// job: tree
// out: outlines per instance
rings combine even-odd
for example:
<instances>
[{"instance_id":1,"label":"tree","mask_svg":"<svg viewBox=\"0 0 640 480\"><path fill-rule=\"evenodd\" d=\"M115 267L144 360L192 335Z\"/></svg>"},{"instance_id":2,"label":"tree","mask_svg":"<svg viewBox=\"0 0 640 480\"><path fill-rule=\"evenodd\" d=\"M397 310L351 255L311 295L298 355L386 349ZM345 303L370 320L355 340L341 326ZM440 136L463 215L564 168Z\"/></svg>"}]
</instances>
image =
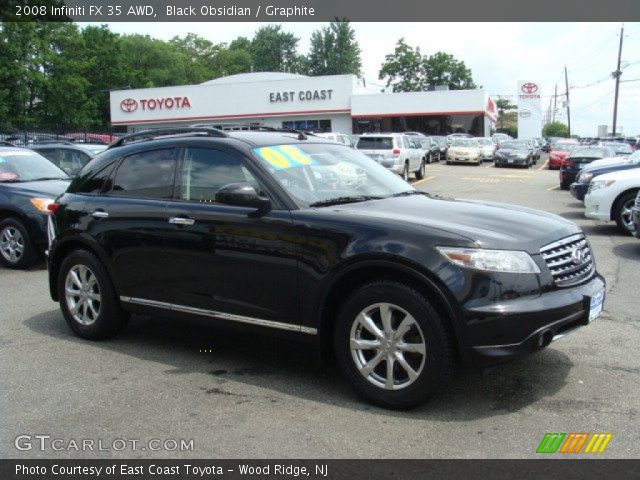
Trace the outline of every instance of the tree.
<instances>
[{"instance_id":1,"label":"tree","mask_svg":"<svg viewBox=\"0 0 640 480\"><path fill-rule=\"evenodd\" d=\"M455 59L452 55L442 52L438 52L428 57L423 58L422 66L427 85L437 86L446 85L450 90L471 89L477 88L472 78L472 72L462 61Z\"/></svg>"},{"instance_id":2,"label":"tree","mask_svg":"<svg viewBox=\"0 0 640 480\"><path fill-rule=\"evenodd\" d=\"M414 48L410 46L401 38L397 43L393 54L386 55L385 60L379 73L379 79L386 79L386 87L393 85L393 91L424 91L429 86L446 86L451 90L477 88L472 78L472 72L464 63L451 55L443 52L437 52L429 57L421 55L419 47Z\"/></svg>"},{"instance_id":3,"label":"tree","mask_svg":"<svg viewBox=\"0 0 640 480\"><path fill-rule=\"evenodd\" d=\"M311 38L311 46L308 58L308 73L312 75L325 75L348 74L360 75L361 69L360 49L355 38L355 32L348 21L336 21L331 22L329 26L313 32Z\"/></svg>"},{"instance_id":4,"label":"tree","mask_svg":"<svg viewBox=\"0 0 640 480\"><path fill-rule=\"evenodd\" d=\"M296 73L302 70L303 62L301 57L297 52L297 46L299 39L291 33L283 32L280 25L268 25L258 29L253 38L250 45L250 53L252 57L255 71L290 72Z\"/></svg>"},{"instance_id":5,"label":"tree","mask_svg":"<svg viewBox=\"0 0 640 480\"><path fill-rule=\"evenodd\" d=\"M379 73L379 79L386 80L386 87L393 85L393 92L401 92L422 91L425 87L425 81L422 58L419 47L415 49L405 43L404 38L400 38L396 44L394 53L386 55L384 62Z\"/></svg>"},{"instance_id":6,"label":"tree","mask_svg":"<svg viewBox=\"0 0 640 480\"><path fill-rule=\"evenodd\" d=\"M517 105L513 104L507 99L497 99L495 103L498 111L497 122L497 129L499 130L505 128L507 125L507 123L513 123L513 119L515 118L514 112L517 108Z\"/></svg>"},{"instance_id":7,"label":"tree","mask_svg":"<svg viewBox=\"0 0 640 480\"><path fill-rule=\"evenodd\" d=\"M554 121L544 126L543 131L543 137L569 137L569 131L568 126L563 123L558 121Z\"/></svg>"}]
</instances>

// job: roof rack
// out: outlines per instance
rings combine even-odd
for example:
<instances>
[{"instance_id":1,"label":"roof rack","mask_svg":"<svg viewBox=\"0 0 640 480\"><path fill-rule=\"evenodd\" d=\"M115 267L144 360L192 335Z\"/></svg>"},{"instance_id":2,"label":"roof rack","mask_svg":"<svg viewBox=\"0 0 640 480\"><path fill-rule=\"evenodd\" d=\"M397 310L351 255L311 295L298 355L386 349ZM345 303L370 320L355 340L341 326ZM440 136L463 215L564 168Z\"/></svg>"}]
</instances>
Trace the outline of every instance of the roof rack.
<instances>
[{"instance_id":1,"label":"roof rack","mask_svg":"<svg viewBox=\"0 0 640 480\"><path fill-rule=\"evenodd\" d=\"M39 145L56 144L72 145L74 144L72 140L66 139L54 140L56 139L49 139L47 140L36 140L31 143L31 144L35 146Z\"/></svg>"},{"instance_id":2,"label":"roof rack","mask_svg":"<svg viewBox=\"0 0 640 480\"><path fill-rule=\"evenodd\" d=\"M228 136L225 132L219 129L207 127L174 127L172 128L163 128L151 129L138 132L121 137L109 145L108 149L122 146L128 144L153 140L158 138L182 135L187 136L191 135L198 136L203 136L223 138Z\"/></svg>"},{"instance_id":3,"label":"roof rack","mask_svg":"<svg viewBox=\"0 0 640 480\"><path fill-rule=\"evenodd\" d=\"M273 127L264 125L256 124L228 123L215 123L207 125L213 125L217 128L228 131L232 130L239 131L258 131L281 132L298 134L298 140L306 140L308 135L313 135L313 133L306 133L302 131L294 129ZM208 124L195 124L191 127L201 127Z\"/></svg>"}]
</instances>

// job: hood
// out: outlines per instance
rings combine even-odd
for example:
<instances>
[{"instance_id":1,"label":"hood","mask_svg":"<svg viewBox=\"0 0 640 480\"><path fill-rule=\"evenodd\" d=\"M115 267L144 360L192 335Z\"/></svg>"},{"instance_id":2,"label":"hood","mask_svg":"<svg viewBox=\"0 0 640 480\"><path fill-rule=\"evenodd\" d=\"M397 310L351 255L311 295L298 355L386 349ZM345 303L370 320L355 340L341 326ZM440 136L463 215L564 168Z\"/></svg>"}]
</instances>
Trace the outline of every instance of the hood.
<instances>
[{"instance_id":1,"label":"hood","mask_svg":"<svg viewBox=\"0 0 640 480\"><path fill-rule=\"evenodd\" d=\"M391 198L360 203L340 205L332 209L356 215L370 216L376 219L384 218L390 221L437 229L465 237L475 244L484 248L518 250L525 250L531 253L538 253L540 247L557 240L581 231L577 225L557 215L520 206L480 201L473 201L416 195L404 197Z\"/></svg>"},{"instance_id":2,"label":"hood","mask_svg":"<svg viewBox=\"0 0 640 480\"><path fill-rule=\"evenodd\" d=\"M448 149L452 152L471 153L476 153L479 151L480 147L465 147L453 146Z\"/></svg>"},{"instance_id":3,"label":"hood","mask_svg":"<svg viewBox=\"0 0 640 480\"><path fill-rule=\"evenodd\" d=\"M632 180L636 180L640 183L640 165L636 168L606 173L597 177L597 180Z\"/></svg>"},{"instance_id":4,"label":"hood","mask_svg":"<svg viewBox=\"0 0 640 480\"><path fill-rule=\"evenodd\" d=\"M519 154L526 155L529 153L529 149L522 149L506 148L502 148L497 152L501 152L504 154Z\"/></svg>"},{"instance_id":5,"label":"hood","mask_svg":"<svg viewBox=\"0 0 640 480\"><path fill-rule=\"evenodd\" d=\"M11 183L0 183L0 188L6 188L11 189L14 194L21 194L26 196L56 198L66 191L70 183L68 180L48 180L44 181L25 182Z\"/></svg>"},{"instance_id":6,"label":"hood","mask_svg":"<svg viewBox=\"0 0 640 480\"><path fill-rule=\"evenodd\" d=\"M599 159L594 161L587 167L584 169L593 170L602 167L620 165L626 165L630 163L628 159L625 159L621 157L606 157L608 158Z\"/></svg>"}]
</instances>

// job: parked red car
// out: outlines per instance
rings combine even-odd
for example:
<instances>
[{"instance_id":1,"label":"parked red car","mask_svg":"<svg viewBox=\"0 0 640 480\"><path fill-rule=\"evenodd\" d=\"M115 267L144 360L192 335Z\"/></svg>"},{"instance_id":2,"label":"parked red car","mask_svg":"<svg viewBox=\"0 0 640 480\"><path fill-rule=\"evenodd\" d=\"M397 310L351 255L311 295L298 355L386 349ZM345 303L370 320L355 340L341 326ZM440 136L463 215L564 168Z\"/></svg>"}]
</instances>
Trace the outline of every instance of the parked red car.
<instances>
[{"instance_id":1,"label":"parked red car","mask_svg":"<svg viewBox=\"0 0 640 480\"><path fill-rule=\"evenodd\" d=\"M572 140L563 140L551 145L551 148L549 154L548 168L551 170L556 169L560 169L562 165L563 161L570 153L573 148L580 145L578 141Z\"/></svg>"}]
</instances>

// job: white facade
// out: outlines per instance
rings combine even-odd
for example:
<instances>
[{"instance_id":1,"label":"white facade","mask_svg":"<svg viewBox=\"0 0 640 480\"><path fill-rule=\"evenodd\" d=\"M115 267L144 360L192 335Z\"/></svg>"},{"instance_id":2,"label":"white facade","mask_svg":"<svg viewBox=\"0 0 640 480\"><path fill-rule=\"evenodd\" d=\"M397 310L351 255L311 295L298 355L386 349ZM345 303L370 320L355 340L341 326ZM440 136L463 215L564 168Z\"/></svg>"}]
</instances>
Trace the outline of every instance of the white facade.
<instances>
[{"instance_id":1,"label":"white facade","mask_svg":"<svg viewBox=\"0 0 640 480\"><path fill-rule=\"evenodd\" d=\"M113 125L126 125L131 129L147 128L151 126L187 125L197 123L256 123L281 128L285 123L298 122L297 125L305 125L306 120L313 130L317 121L332 131L352 133L353 119L370 117L460 115L467 114L482 115L484 119L483 126L487 134L491 113L487 111L488 98L483 90L438 91L407 93L373 93L358 85L358 79L352 75L341 75L316 77L270 72L262 72L229 76L196 85L112 91L110 95L111 120Z\"/></svg>"}]
</instances>

